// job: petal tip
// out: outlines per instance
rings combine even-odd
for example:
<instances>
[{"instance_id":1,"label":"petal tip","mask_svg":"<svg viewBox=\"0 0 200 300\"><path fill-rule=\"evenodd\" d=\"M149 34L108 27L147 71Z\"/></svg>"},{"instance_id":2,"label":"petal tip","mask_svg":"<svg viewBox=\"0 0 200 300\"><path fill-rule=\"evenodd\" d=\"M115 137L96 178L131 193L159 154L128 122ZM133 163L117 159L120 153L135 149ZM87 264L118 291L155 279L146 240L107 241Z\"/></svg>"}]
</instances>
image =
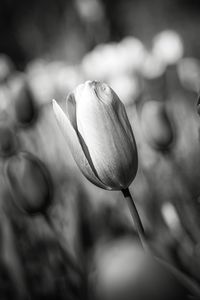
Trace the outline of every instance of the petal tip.
<instances>
[{"instance_id":1,"label":"petal tip","mask_svg":"<svg viewBox=\"0 0 200 300\"><path fill-rule=\"evenodd\" d=\"M52 103L53 107L54 110L59 106L56 100L54 99L52 99Z\"/></svg>"},{"instance_id":2,"label":"petal tip","mask_svg":"<svg viewBox=\"0 0 200 300\"><path fill-rule=\"evenodd\" d=\"M63 113L64 113L60 106L54 98L52 101L53 111L56 117L62 116L60 115Z\"/></svg>"},{"instance_id":3,"label":"petal tip","mask_svg":"<svg viewBox=\"0 0 200 300\"><path fill-rule=\"evenodd\" d=\"M200 104L200 92L198 95L197 102L197 106L199 106Z\"/></svg>"}]
</instances>

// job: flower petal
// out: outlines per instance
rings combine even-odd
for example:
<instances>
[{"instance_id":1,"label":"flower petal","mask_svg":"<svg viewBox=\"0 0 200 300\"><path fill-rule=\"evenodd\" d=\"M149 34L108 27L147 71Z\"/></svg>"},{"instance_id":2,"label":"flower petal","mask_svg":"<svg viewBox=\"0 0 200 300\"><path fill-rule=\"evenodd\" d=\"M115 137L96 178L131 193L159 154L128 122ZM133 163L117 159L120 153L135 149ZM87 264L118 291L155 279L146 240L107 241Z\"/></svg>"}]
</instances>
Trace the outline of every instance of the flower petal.
<instances>
[{"instance_id":1,"label":"flower petal","mask_svg":"<svg viewBox=\"0 0 200 300\"><path fill-rule=\"evenodd\" d=\"M64 112L54 99L52 102L53 103L53 107L54 113L56 117L57 122L64 136L67 140L70 150L78 166L87 179L96 185L102 188L106 189L110 189L110 188L104 185L95 175L85 155L76 132L71 123L67 117Z\"/></svg>"},{"instance_id":2,"label":"flower petal","mask_svg":"<svg viewBox=\"0 0 200 300\"><path fill-rule=\"evenodd\" d=\"M103 183L112 187L112 189L126 188L132 181L136 175L137 167L137 153L136 146L132 131L122 103L114 92L112 101L100 101L97 94L95 92L95 84L86 83L81 95L81 96L84 101L77 101L76 114L78 131L80 135L85 142L89 151L90 156L99 177ZM80 96L75 93L75 98Z\"/></svg>"}]
</instances>

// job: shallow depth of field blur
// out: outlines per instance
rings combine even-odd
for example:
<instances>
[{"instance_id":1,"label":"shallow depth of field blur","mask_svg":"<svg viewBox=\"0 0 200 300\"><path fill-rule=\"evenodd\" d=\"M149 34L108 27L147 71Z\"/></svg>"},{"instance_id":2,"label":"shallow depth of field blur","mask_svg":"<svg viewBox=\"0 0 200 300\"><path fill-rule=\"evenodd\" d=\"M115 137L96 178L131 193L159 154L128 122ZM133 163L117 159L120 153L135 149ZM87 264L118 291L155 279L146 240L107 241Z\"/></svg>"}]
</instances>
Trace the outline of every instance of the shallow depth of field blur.
<instances>
[{"instance_id":1,"label":"shallow depth of field blur","mask_svg":"<svg viewBox=\"0 0 200 300\"><path fill-rule=\"evenodd\" d=\"M160 288L157 271L141 262L140 245L128 208L120 192L107 192L93 185L85 179L77 167L69 151L67 143L59 130L53 113L51 101L54 97L63 108L68 93L85 80L98 80L107 82L118 95L125 106L137 143L139 159L139 167L136 178L130 188L142 220L152 252L170 263L189 276L194 283L200 286L200 145L199 134L200 120L197 110L197 100L200 87L200 5L198 0L117 0L73 0L12 1L2 0L0 6L0 197L0 299L140 299L138 289L143 289L143 279L138 279L142 271L152 279L155 275L155 288ZM172 134L170 148L163 150L153 142L152 129L159 133L159 119L151 106L143 108L153 100L163 105ZM85 278L80 277L63 253L63 248L85 273ZM37 205L45 195L48 204L37 212ZM46 181L39 174L35 162L45 171ZM35 203L32 211L29 205L24 204L28 198ZM133 287L130 295L125 295L129 284ZM33 162L26 166L26 158ZM87 296L83 296L85 288L87 284Z\"/></svg>"}]
</instances>

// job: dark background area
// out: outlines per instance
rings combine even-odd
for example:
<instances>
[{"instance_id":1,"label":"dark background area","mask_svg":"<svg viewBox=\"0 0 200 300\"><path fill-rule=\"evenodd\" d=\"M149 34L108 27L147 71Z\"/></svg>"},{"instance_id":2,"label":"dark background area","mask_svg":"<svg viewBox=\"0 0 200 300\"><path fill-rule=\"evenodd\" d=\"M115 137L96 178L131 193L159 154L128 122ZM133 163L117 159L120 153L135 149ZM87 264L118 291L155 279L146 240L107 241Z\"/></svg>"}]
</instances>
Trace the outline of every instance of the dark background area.
<instances>
[{"instance_id":1,"label":"dark background area","mask_svg":"<svg viewBox=\"0 0 200 300\"><path fill-rule=\"evenodd\" d=\"M49 55L54 58L59 59L65 59L72 62L77 61L89 50L99 42L117 41L127 35L133 35L141 39L146 46L150 45L153 36L158 32L167 28L177 30L183 38L185 45L185 51L186 55L199 57L199 52L200 42L198 37L200 33L200 4L198 0L154 0L150 1L140 0L102 1L107 21L107 27L108 33L98 38L90 38L85 24L82 20L76 6L76 1L62 0L55 1L49 0L36 1L24 0L17 1L13 0L2 0L0 6L0 51L9 55L13 60L19 69L23 69L28 61L34 58Z\"/></svg>"}]
</instances>

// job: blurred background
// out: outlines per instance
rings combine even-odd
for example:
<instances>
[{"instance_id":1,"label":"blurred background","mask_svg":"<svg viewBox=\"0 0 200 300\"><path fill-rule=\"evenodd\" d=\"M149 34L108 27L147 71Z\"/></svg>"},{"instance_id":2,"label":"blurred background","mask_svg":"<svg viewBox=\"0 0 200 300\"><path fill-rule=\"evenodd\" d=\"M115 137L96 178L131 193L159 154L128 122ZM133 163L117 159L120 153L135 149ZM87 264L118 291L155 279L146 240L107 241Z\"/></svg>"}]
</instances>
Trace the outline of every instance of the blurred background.
<instances>
[{"instance_id":1,"label":"blurred background","mask_svg":"<svg viewBox=\"0 0 200 300\"><path fill-rule=\"evenodd\" d=\"M67 144L59 130L52 110L51 101L54 97L63 108L67 94L79 84L87 80L98 80L107 82L116 92L125 106L137 143L139 159L139 168L136 178L130 187L147 235L147 240L152 252L181 271L200 289L200 169L199 110L198 96L200 85L200 5L198 0L117 0L49 0L27 1L1 0L0 7L0 182L0 299L116 299L120 300L139 299L184 299L190 292L185 290L185 286L176 281L150 258L144 254L126 204L121 193L104 191L88 182L79 171L68 149Z\"/></svg>"}]
</instances>

